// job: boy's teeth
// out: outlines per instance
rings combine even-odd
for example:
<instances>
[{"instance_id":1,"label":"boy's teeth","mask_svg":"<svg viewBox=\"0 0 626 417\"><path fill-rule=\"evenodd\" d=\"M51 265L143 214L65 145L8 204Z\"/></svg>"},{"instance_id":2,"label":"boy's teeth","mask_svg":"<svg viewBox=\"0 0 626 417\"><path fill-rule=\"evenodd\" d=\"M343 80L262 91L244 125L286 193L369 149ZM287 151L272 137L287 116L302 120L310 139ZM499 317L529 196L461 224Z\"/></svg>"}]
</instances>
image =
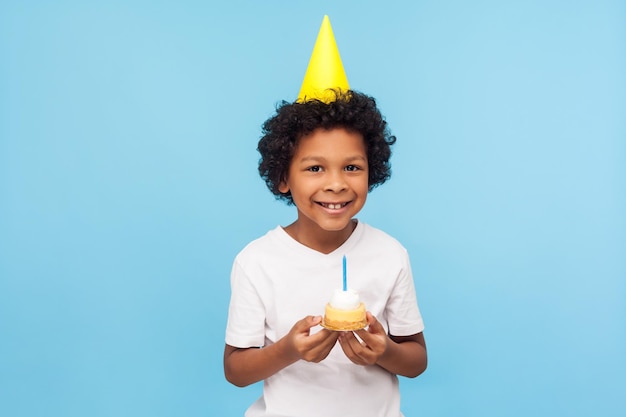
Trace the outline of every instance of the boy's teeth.
<instances>
[{"instance_id":1,"label":"boy's teeth","mask_svg":"<svg viewBox=\"0 0 626 417\"><path fill-rule=\"evenodd\" d=\"M338 209L342 208L343 205L341 204L325 204L326 207L330 209Z\"/></svg>"}]
</instances>

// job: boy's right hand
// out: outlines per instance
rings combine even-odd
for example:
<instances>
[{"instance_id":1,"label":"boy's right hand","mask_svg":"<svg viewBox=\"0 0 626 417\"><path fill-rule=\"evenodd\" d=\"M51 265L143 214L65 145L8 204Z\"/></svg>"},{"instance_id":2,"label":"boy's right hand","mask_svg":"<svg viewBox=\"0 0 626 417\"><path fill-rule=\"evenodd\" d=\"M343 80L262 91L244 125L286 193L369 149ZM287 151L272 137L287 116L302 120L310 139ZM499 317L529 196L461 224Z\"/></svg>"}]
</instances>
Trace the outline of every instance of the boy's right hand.
<instances>
[{"instance_id":1,"label":"boy's right hand","mask_svg":"<svg viewBox=\"0 0 626 417\"><path fill-rule=\"evenodd\" d=\"M308 316L295 323L289 332L275 343L263 348L239 348L226 344L224 354L224 369L227 380L237 386L243 387L268 378L286 367L301 359L311 362L320 362L327 357L333 347L338 340L339 332L334 332L324 329L311 335L311 329L321 323L321 316Z\"/></svg>"},{"instance_id":2,"label":"boy's right hand","mask_svg":"<svg viewBox=\"0 0 626 417\"><path fill-rule=\"evenodd\" d=\"M318 363L327 357L337 340L340 333L323 329L316 333L311 334L310 329L320 324L322 319L322 316L308 316L295 323L291 330L285 337L285 342L294 356L305 361Z\"/></svg>"}]
</instances>

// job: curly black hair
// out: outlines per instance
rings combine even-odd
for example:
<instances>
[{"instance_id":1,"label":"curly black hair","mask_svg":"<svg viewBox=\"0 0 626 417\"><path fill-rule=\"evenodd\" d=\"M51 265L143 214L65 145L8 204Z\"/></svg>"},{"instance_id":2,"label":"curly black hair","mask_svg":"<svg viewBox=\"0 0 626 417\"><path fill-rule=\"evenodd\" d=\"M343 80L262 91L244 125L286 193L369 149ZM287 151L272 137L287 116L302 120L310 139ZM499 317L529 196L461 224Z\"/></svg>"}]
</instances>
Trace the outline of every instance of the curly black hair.
<instances>
[{"instance_id":1,"label":"curly black hair","mask_svg":"<svg viewBox=\"0 0 626 417\"><path fill-rule=\"evenodd\" d=\"M374 98L352 90L346 91L334 90L336 100L326 103L317 99L291 103L284 101L278 105L275 115L264 122L262 129L263 135L259 141L257 149L261 155L258 170L270 190L277 197L293 205L293 200L290 192L282 193L278 190L280 183L285 180L299 139L312 133L318 128L327 129L340 128L359 133L363 136L367 152L369 177L368 179L369 191L389 179L391 172L390 160L392 146L397 138L390 133L386 122L378 109Z\"/></svg>"}]
</instances>

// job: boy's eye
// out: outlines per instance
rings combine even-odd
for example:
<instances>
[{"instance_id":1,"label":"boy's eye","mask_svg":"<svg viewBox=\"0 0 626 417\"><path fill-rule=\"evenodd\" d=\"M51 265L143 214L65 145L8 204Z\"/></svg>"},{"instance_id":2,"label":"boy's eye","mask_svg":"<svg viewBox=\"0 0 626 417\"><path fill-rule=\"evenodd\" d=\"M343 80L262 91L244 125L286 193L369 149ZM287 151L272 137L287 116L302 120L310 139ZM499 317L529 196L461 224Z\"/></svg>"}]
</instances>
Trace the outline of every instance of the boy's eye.
<instances>
[{"instance_id":1,"label":"boy's eye","mask_svg":"<svg viewBox=\"0 0 626 417\"><path fill-rule=\"evenodd\" d=\"M345 170L348 171L356 171L360 169L358 166L354 165L350 165L346 166Z\"/></svg>"},{"instance_id":2,"label":"boy's eye","mask_svg":"<svg viewBox=\"0 0 626 417\"><path fill-rule=\"evenodd\" d=\"M321 171L321 167L319 166L310 166L312 167L308 167L307 170L313 172L319 172Z\"/></svg>"}]
</instances>

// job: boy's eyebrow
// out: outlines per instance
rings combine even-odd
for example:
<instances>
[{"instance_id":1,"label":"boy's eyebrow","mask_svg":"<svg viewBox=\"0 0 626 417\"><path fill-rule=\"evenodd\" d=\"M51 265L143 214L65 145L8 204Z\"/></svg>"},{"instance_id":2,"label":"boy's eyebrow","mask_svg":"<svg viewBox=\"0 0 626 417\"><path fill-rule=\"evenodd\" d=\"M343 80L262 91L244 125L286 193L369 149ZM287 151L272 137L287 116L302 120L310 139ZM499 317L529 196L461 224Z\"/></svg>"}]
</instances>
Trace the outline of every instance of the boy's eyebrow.
<instances>
[{"instance_id":1,"label":"boy's eyebrow","mask_svg":"<svg viewBox=\"0 0 626 417\"><path fill-rule=\"evenodd\" d=\"M306 162L313 161L315 162L320 161L324 161L327 159L321 156L305 156L299 159L300 162ZM368 159L367 158L361 155L355 155L344 159L346 160L343 161L349 162L358 160L362 161L366 161Z\"/></svg>"}]
</instances>

